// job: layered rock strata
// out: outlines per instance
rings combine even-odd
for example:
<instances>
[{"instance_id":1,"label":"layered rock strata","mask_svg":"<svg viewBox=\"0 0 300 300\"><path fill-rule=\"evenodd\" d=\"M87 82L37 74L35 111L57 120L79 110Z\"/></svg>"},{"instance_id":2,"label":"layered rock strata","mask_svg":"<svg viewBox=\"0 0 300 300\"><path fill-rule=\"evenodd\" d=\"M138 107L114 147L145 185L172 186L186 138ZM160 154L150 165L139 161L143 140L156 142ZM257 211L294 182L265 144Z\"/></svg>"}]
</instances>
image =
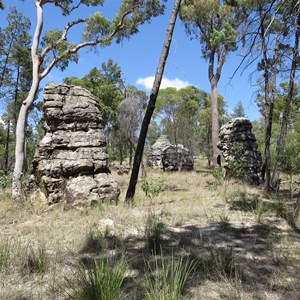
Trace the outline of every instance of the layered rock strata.
<instances>
[{"instance_id":1,"label":"layered rock strata","mask_svg":"<svg viewBox=\"0 0 300 300\"><path fill-rule=\"evenodd\" d=\"M261 171L262 167L262 161L261 154L258 149L255 136L252 131L252 124L247 118L235 118L221 127L219 135L220 141L217 147L221 150L223 158L223 167L228 171L227 173L234 177L239 177L243 179L247 182L253 185L259 185L262 181Z\"/></svg>"},{"instance_id":2,"label":"layered rock strata","mask_svg":"<svg viewBox=\"0 0 300 300\"><path fill-rule=\"evenodd\" d=\"M112 177L108 165L108 155L106 149L106 139L102 125L102 119L96 97L84 88L69 85L49 83L44 90L44 126L46 134L40 143L34 157L33 166L34 173L38 185L46 196L49 203L55 203L64 201L74 206L81 205L89 205L100 200L112 200L117 201L120 192L116 182Z\"/></svg>"},{"instance_id":3,"label":"layered rock strata","mask_svg":"<svg viewBox=\"0 0 300 300\"><path fill-rule=\"evenodd\" d=\"M163 169L164 171L193 170L193 160L188 149L181 145L180 144L176 146L171 144L167 136L163 135L151 146L148 152L147 160L147 164L155 169Z\"/></svg>"}]
</instances>

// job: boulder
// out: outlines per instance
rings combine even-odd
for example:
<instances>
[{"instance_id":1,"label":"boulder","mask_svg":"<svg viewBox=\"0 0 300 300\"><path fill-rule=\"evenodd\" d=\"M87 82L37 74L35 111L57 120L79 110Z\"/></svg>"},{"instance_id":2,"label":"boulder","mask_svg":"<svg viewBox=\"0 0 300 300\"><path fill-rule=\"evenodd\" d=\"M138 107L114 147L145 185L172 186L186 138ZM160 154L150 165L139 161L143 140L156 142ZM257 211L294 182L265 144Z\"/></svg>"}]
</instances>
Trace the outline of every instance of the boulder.
<instances>
[{"instance_id":1,"label":"boulder","mask_svg":"<svg viewBox=\"0 0 300 300\"><path fill-rule=\"evenodd\" d=\"M49 83L44 90L44 117L45 121L44 126L46 132L38 147L33 160L33 171L36 178L36 182L47 198L50 204L64 201L71 205L89 205L100 200L108 201L112 200L117 201L120 191L110 173L108 166L108 156L106 148L106 139L102 124L102 117L96 97L92 95L89 91L83 88L70 85Z\"/></svg>"},{"instance_id":2,"label":"boulder","mask_svg":"<svg viewBox=\"0 0 300 300\"><path fill-rule=\"evenodd\" d=\"M262 161L261 154L258 149L255 136L252 131L252 123L246 118L235 118L222 126L219 135L220 140L218 144L218 147L221 151L223 158L223 167L227 169L228 173L233 176L242 178L247 182L253 185L259 185L262 181L261 171L262 167Z\"/></svg>"}]
</instances>

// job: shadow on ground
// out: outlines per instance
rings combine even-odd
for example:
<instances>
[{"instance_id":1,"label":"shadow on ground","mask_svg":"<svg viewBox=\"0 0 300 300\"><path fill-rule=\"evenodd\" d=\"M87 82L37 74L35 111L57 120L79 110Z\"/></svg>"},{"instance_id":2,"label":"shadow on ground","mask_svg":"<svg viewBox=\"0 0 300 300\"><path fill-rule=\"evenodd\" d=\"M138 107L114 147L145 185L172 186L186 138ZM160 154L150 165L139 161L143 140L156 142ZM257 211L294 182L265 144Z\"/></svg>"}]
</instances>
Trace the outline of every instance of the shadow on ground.
<instances>
[{"instance_id":1,"label":"shadow on ground","mask_svg":"<svg viewBox=\"0 0 300 300\"><path fill-rule=\"evenodd\" d=\"M242 292L251 294L254 299L266 299L261 295L276 295L278 299L298 299L298 293L300 289L300 261L287 246L280 246L283 239L299 240L299 233L281 229L276 225L280 222L280 218L273 218L266 224L234 224L227 222L218 222L206 227L189 226L175 227L166 227L157 241L154 249L161 249L155 254L153 249L149 249L149 242L146 238L131 236L122 240L111 236L101 236L98 241L87 239L86 244L81 252L82 261L87 265L89 260L98 255L105 255L113 249L113 253L122 252L126 258L127 265L130 271L123 285L123 292L131 299L143 299L143 280L146 268L146 260L153 266L161 266L161 260L168 260L182 258L190 259L195 262L193 271L184 291L186 299L200 299L195 296L195 291L208 281L216 282L221 281L234 281L238 279L242 286ZM221 299L239 299L232 295L223 295Z\"/></svg>"}]
</instances>

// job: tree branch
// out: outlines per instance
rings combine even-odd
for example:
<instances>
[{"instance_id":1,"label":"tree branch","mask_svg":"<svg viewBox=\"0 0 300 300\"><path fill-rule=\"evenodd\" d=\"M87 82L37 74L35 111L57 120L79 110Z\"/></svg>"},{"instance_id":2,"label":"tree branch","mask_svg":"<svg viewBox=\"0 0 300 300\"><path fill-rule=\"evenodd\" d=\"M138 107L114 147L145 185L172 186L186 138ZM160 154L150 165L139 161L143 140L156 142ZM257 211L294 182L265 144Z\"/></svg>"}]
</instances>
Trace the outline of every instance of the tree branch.
<instances>
[{"instance_id":1,"label":"tree branch","mask_svg":"<svg viewBox=\"0 0 300 300\"><path fill-rule=\"evenodd\" d=\"M66 40L67 35L69 30L74 26L79 24L82 23L86 22L86 19L85 19L79 18L81 19L78 19L68 23L65 27L63 32L60 38L56 41L55 45L57 45L61 42L65 40ZM48 52L52 50L53 47L52 46L48 46L41 52L40 57L43 59Z\"/></svg>"},{"instance_id":2,"label":"tree branch","mask_svg":"<svg viewBox=\"0 0 300 300\"><path fill-rule=\"evenodd\" d=\"M128 11L123 14L120 21L113 31L108 35L105 37L101 39L97 39L93 41L89 41L81 43L72 48L69 49L59 56L53 59L49 66L45 69L41 75L41 79L43 79L46 75L50 74L49 73L56 64L63 59L71 54L77 53L79 50L85 47L91 46L95 46L99 44L105 44L109 42L117 33L123 29L124 22L126 17L130 14L138 7L140 7L140 5L136 5ZM85 19L79 19L77 20L69 23L65 28L64 32L59 40L56 44L57 44L66 38L67 33L69 29L73 26L86 21ZM48 47L42 52L41 57L43 57L52 49Z\"/></svg>"}]
</instances>

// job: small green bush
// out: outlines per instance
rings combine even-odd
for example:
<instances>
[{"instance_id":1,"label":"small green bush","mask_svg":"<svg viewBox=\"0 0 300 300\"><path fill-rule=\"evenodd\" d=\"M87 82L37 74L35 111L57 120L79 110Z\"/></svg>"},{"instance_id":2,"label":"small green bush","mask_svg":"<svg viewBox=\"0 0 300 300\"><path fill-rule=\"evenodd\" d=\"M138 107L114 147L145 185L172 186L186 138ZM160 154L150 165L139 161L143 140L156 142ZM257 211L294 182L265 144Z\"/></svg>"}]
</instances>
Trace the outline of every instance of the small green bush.
<instances>
[{"instance_id":1,"label":"small green bush","mask_svg":"<svg viewBox=\"0 0 300 300\"><path fill-rule=\"evenodd\" d=\"M0 170L0 188L4 189L8 185L11 183L12 179L12 175L10 174L5 174L3 170Z\"/></svg>"},{"instance_id":2,"label":"small green bush","mask_svg":"<svg viewBox=\"0 0 300 300\"><path fill-rule=\"evenodd\" d=\"M242 179L244 175L245 169L247 167L248 163L247 158L246 158L244 153L245 153L244 147L242 143L237 143L232 150L232 156L235 158L231 160L229 160L228 164L228 168L230 171L232 176L237 178L241 178Z\"/></svg>"},{"instance_id":3,"label":"small green bush","mask_svg":"<svg viewBox=\"0 0 300 300\"><path fill-rule=\"evenodd\" d=\"M145 178L142 182L141 187L146 196L147 197L151 199L152 199L157 196L163 191L166 189L167 185L167 181L165 177L161 178L157 179L159 180L155 180L152 178Z\"/></svg>"}]
</instances>

